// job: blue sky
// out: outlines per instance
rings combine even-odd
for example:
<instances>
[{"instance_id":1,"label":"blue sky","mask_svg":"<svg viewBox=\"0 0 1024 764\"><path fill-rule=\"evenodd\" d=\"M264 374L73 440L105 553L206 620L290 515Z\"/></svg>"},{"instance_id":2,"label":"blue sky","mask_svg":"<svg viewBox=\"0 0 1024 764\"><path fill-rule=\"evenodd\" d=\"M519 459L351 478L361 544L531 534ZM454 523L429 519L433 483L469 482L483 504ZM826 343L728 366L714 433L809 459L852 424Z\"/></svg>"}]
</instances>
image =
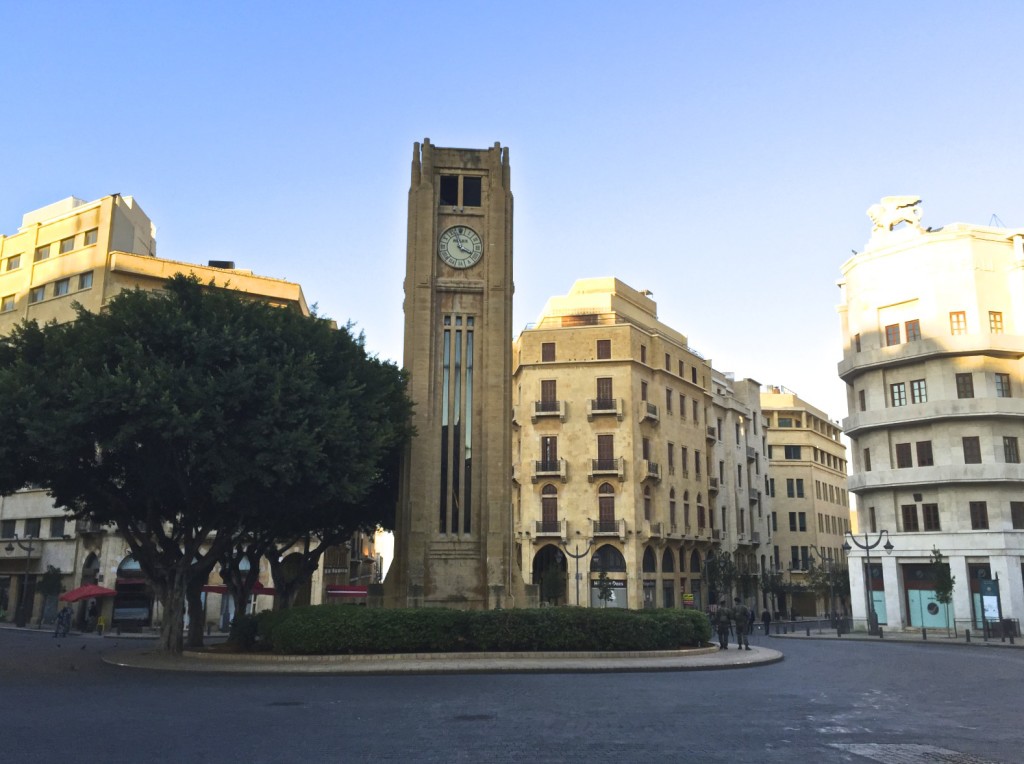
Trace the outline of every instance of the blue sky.
<instances>
[{"instance_id":1,"label":"blue sky","mask_svg":"<svg viewBox=\"0 0 1024 764\"><path fill-rule=\"evenodd\" d=\"M549 295L564 294L576 278L613 275L655 295L661 319L683 333L717 368L793 389L838 420L845 415L845 394L835 372L841 353L836 282L841 264L869 238L868 206L886 194L923 196L925 226L956 222L1024 224L1021 150L1024 56L1016 34L1024 25L1024 4L935 2L910 8L891 3L617 3L593 2L439 3L9 3L5 8L0 82L6 97L0 128L0 231L14 233L24 212L73 194L90 200L114 192L133 195L157 225L159 255L184 261L231 260L258 273L297 281L322 313L363 330L369 350L401 362L406 201L413 142L428 136L436 145L485 148L497 141L510 148L515 209L516 332L536 318Z\"/></svg>"}]
</instances>

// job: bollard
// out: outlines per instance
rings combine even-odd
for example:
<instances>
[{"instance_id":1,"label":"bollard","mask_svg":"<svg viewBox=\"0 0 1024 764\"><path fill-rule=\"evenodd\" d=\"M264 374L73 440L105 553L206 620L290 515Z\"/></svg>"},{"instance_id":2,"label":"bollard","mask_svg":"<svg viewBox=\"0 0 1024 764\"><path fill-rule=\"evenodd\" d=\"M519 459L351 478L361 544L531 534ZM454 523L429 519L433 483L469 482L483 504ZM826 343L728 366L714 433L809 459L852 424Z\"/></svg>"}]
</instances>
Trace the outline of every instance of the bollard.
<instances>
[{"instance_id":1,"label":"bollard","mask_svg":"<svg viewBox=\"0 0 1024 764\"><path fill-rule=\"evenodd\" d=\"M971 634L970 629L965 629L965 632L966 642L969 643L971 642Z\"/></svg>"},{"instance_id":2,"label":"bollard","mask_svg":"<svg viewBox=\"0 0 1024 764\"><path fill-rule=\"evenodd\" d=\"M878 626L878 635L880 639L883 638L883 630L881 626Z\"/></svg>"},{"instance_id":3,"label":"bollard","mask_svg":"<svg viewBox=\"0 0 1024 764\"><path fill-rule=\"evenodd\" d=\"M807 626L806 631L806 636L809 637L811 636L811 631L810 626Z\"/></svg>"},{"instance_id":4,"label":"bollard","mask_svg":"<svg viewBox=\"0 0 1024 764\"><path fill-rule=\"evenodd\" d=\"M926 628L922 626L922 637L923 641L927 641L927 635Z\"/></svg>"},{"instance_id":5,"label":"bollard","mask_svg":"<svg viewBox=\"0 0 1024 764\"><path fill-rule=\"evenodd\" d=\"M841 638L842 634L842 630L841 625L837 625L836 631L837 633L837 638Z\"/></svg>"}]
</instances>

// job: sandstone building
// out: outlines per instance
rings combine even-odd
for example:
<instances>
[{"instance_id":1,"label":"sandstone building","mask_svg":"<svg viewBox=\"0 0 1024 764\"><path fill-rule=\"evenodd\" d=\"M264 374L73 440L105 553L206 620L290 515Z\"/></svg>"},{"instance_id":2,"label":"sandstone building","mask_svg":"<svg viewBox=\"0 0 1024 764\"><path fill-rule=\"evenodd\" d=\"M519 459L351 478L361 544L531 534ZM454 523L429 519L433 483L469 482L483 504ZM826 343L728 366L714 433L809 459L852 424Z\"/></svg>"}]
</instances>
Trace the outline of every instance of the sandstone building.
<instances>
[{"instance_id":1,"label":"sandstone building","mask_svg":"<svg viewBox=\"0 0 1024 764\"><path fill-rule=\"evenodd\" d=\"M659 321L651 293L638 291L613 278L579 279L567 295L550 298L539 320L520 334L513 347L513 496L517 559L528 581L540 587L541 600L556 604L619 607L706 607L709 593L703 577L708 556L724 550L734 556L748 586L758 570L758 545L767 537L764 445L758 383L717 373L682 334ZM753 602L757 589L749 587L748 598Z\"/></svg>"}]
</instances>

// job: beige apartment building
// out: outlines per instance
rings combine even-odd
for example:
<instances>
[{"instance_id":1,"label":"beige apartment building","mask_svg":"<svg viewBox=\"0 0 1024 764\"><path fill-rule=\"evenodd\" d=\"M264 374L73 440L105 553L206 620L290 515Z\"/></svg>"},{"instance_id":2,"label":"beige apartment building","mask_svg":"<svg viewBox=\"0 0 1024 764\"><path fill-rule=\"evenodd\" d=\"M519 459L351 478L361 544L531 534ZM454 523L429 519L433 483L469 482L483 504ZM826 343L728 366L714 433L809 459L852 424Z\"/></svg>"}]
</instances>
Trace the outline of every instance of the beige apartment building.
<instances>
[{"instance_id":1,"label":"beige apartment building","mask_svg":"<svg viewBox=\"0 0 1024 764\"><path fill-rule=\"evenodd\" d=\"M204 282L221 284L306 316L310 312L299 284L257 275L226 262L198 265L157 258L154 224L131 196L112 195L90 202L72 197L24 215L21 227L12 235L0 235L0 335L8 332L23 319L68 321L74 318L73 302L78 302L91 311L97 311L125 288L159 289L165 280L178 273L195 274ZM0 620L15 620L21 596L32 605L22 614L29 623L40 619L44 602L34 591L40 575L52 566L62 571L65 591L90 582L118 590L118 597L104 602L106 623L110 626L148 624L158 617L151 593L122 539L108 528L70 519L42 490L29 487L0 500ZM365 585L379 578L379 562L373 550L372 537L358 536L348 545L328 557L313 583L310 600L343 601L365 599ZM225 588L215 583L209 587L208 620L223 627L231 617L229 597L220 597ZM270 607L272 590L265 590L258 607ZM269 568L261 578L269 582Z\"/></svg>"},{"instance_id":2,"label":"beige apartment building","mask_svg":"<svg viewBox=\"0 0 1024 764\"><path fill-rule=\"evenodd\" d=\"M840 314L844 345L839 374L847 385L849 412L843 428L853 443L850 489L858 498L859 529L851 556L851 583L854 617L862 622L873 617L889 628L945 628L949 623L978 630L986 622L1024 618L1024 475L1020 449L1024 428L1024 230L956 223L933 229L921 226L921 205L918 197L888 197L868 211L875 224L867 247L842 265ZM950 606L937 601L929 556L934 548L945 556L956 581ZM861 547L875 544L869 564Z\"/></svg>"},{"instance_id":3,"label":"beige apartment building","mask_svg":"<svg viewBox=\"0 0 1024 764\"><path fill-rule=\"evenodd\" d=\"M774 536L769 568L780 573L786 583L807 586L812 567L838 571L845 568L844 535L850 528L846 448L840 440L842 432L826 413L808 403L783 386L768 385L762 389L760 399L763 412L770 424L767 441L771 475L768 489L772 496L772 528ZM835 612L843 613L848 602L844 591L841 596L825 595L804 591L782 596L774 605L779 611L809 617Z\"/></svg>"},{"instance_id":4,"label":"beige apartment building","mask_svg":"<svg viewBox=\"0 0 1024 764\"><path fill-rule=\"evenodd\" d=\"M760 485L764 451L755 425L761 415L756 383L738 383L714 372L709 362L691 348L686 337L658 320L654 299L612 277L578 280L567 295L550 298L538 322L522 332L513 347L513 446L514 524L517 556L527 582L539 586L542 602L614 607L705 607L709 602L703 567L709 555L724 550L739 554L744 566L757 566L757 545L767 529Z\"/></svg>"}]
</instances>

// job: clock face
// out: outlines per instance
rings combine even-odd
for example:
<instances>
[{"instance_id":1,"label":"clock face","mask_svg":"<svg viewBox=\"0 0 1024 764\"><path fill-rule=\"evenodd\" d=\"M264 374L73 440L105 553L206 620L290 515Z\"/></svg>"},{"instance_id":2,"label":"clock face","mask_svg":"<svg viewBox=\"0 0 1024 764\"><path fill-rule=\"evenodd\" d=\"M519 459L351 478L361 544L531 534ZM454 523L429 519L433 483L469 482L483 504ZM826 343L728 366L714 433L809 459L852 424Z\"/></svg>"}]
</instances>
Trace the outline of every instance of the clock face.
<instances>
[{"instance_id":1,"label":"clock face","mask_svg":"<svg viewBox=\"0 0 1024 764\"><path fill-rule=\"evenodd\" d=\"M440 259L452 267L460 269L468 268L474 265L481 259L483 251L482 240L476 232L465 226L457 225L449 228L443 232L438 243L438 254Z\"/></svg>"}]
</instances>

